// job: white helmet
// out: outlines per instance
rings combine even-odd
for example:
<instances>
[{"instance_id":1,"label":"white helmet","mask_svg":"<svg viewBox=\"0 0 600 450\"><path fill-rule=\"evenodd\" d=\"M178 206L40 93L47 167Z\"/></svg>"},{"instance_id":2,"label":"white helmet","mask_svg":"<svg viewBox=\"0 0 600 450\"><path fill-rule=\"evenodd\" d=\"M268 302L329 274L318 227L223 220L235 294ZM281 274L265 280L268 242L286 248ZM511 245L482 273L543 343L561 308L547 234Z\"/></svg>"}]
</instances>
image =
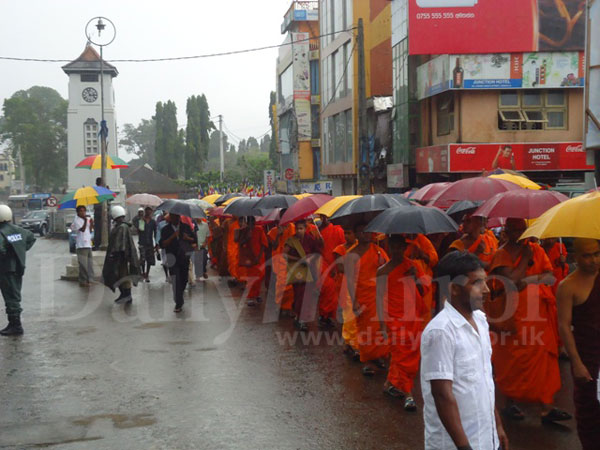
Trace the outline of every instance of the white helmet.
<instances>
[{"instance_id":1,"label":"white helmet","mask_svg":"<svg viewBox=\"0 0 600 450\"><path fill-rule=\"evenodd\" d=\"M0 223L5 222L12 222L12 217L13 217L11 208L9 206L5 205L0 205Z\"/></svg>"},{"instance_id":2,"label":"white helmet","mask_svg":"<svg viewBox=\"0 0 600 450\"><path fill-rule=\"evenodd\" d=\"M125 210L122 206L116 205L111 208L111 215L113 219L114 220L120 217L124 217L126 215L126 211Z\"/></svg>"}]
</instances>

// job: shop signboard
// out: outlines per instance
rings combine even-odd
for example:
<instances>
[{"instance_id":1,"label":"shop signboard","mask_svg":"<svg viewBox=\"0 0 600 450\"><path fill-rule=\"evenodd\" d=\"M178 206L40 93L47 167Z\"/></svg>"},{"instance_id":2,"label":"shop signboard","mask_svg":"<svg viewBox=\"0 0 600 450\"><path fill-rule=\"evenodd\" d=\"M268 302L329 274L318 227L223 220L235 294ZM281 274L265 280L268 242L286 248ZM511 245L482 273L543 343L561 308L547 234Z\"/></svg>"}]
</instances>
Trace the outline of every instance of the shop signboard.
<instances>
[{"instance_id":1,"label":"shop signboard","mask_svg":"<svg viewBox=\"0 0 600 450\"><path fill-rule=\"evenodd\" d=\"M440 145L438 146L434 146L418 148L416 150L416 171L419 173L445 173L449 172L448 145Z\"/></svg>"},{"instance_id":2,"label":"shop signboard","mask_svg":"<svg viewBox=\"0 0 600 450\"><path fill-rule=\"evenodd\" d=\"M409 54L446 54L522 52L584 50L585 44L586 2L579 0L450 0L408 0Z\"/></svg>"}]
</instances>

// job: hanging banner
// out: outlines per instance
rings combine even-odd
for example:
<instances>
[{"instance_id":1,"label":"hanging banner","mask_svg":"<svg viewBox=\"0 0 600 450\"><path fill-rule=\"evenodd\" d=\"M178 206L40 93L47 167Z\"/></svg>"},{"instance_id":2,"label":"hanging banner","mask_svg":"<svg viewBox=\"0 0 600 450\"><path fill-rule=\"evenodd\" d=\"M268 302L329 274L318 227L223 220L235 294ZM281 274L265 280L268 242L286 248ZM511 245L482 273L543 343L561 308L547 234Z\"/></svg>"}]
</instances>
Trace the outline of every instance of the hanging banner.
<instances>
[{"instance_id":1,"label":"hanging banner","mask_svg":"<svg viewBox=\"0 0 600 450\"><path fill-rule=\"evenodd\" d=\"M409 54L449 54L523 52L579 50L584 50L585 42L585 14L586 2L578 0L431 0L409 0Z\"/></svg>"}]
</instances>

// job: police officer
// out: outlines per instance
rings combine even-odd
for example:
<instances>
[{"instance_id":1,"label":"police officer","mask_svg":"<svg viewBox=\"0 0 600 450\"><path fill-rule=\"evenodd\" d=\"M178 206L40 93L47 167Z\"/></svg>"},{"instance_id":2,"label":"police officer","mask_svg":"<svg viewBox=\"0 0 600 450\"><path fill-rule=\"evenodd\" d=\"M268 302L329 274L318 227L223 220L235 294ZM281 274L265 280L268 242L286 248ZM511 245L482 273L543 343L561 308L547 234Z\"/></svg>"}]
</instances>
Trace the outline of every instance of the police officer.
<instances>
[{"instance_id":1,"label":"police officer","mask_svg":"<svg viewBox=\"0 0 600 450\"><path fill-rule=\"evenodd\" d=\"M0 205L0 290L4 299L9 325L0 331L1 336L14 336L23 334L20 316L22 310L20 305L21 299L22 278L25 270L26 252L32 247L36 240L33 234L29 231L12 224L12 211L7 205Z\"/></svg>"}]
</instances>

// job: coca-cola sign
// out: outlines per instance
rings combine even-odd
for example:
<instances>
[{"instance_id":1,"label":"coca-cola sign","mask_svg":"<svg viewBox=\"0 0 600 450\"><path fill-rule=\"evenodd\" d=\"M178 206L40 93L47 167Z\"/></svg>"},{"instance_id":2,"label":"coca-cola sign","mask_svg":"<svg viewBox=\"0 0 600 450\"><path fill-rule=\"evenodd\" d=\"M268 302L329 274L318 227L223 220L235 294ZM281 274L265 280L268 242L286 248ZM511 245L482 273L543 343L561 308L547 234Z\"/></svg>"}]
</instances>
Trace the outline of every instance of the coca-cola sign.
<instances>
[{"instance_id":1,"label":"coca-cola sign","mask_svg":"<svg viewBox=\"0 0 600 450\"><path fill-rule=\"evenodd\" d=\"M472 146L468 147L460 147L460 146L456 149L456 153L460 155L472 155L476 154L476 147Z\"/></svg>"}]
</instances>

